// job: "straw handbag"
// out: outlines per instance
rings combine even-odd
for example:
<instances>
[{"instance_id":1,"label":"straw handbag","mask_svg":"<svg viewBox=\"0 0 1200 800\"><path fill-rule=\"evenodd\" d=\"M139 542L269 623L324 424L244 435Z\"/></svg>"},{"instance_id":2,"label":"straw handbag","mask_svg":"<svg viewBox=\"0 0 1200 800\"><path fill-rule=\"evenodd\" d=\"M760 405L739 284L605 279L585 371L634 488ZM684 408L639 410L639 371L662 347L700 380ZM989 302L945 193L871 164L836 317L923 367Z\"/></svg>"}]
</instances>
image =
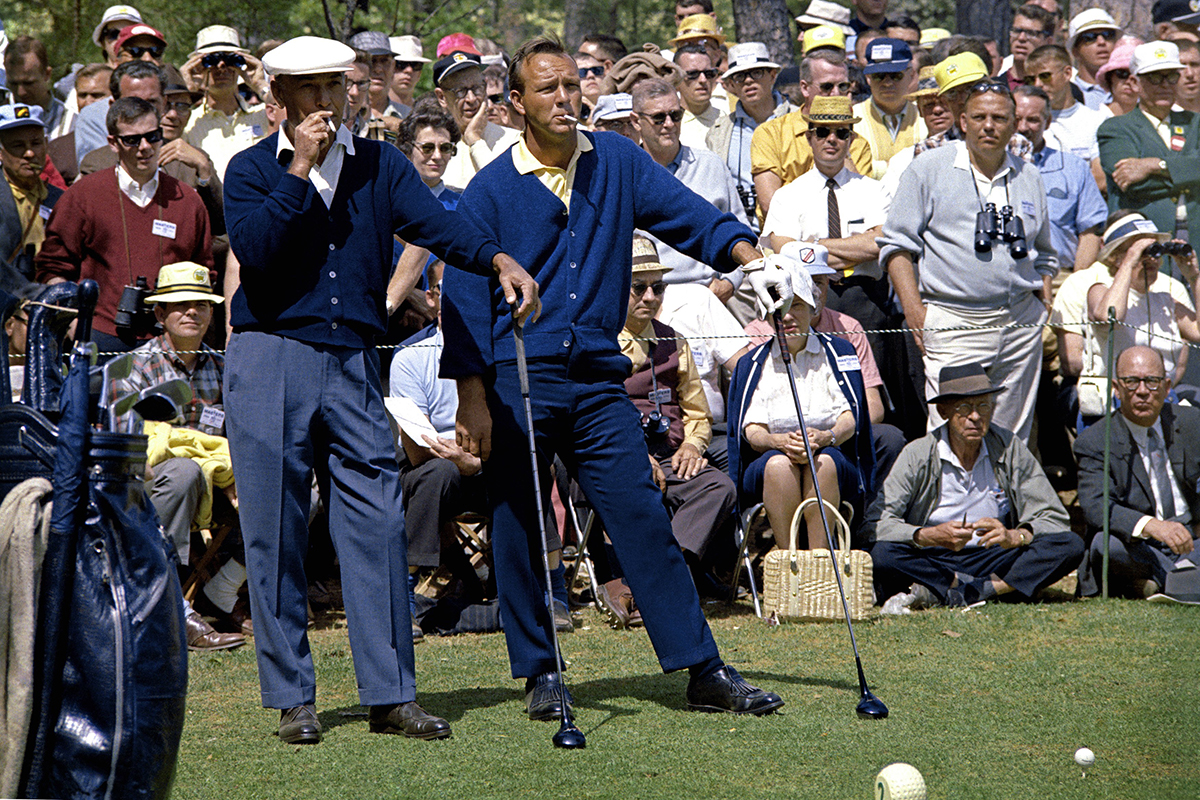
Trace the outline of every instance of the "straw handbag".
<instances>
[{"instance_id":1,"label":"straw handbag","mask_svg":"<svg viewBox=\"0 0 1200 800\"><path fill-rule=\"evenodd\" d=\"M763 602L764 612L781 620L809 622L843 620L844 616L829 549L797 550L797 536L805 508L817 502L813 497L801 503L792 520L789 549L771 551L764 557ZM825 503L834 528L833 534L838 540L837 562L840 566L843 586L852 621L869 617L873 604L873 566L869 553L850 549L850 536L847 521L830 504Z\"/></svg>"}]
</instances>

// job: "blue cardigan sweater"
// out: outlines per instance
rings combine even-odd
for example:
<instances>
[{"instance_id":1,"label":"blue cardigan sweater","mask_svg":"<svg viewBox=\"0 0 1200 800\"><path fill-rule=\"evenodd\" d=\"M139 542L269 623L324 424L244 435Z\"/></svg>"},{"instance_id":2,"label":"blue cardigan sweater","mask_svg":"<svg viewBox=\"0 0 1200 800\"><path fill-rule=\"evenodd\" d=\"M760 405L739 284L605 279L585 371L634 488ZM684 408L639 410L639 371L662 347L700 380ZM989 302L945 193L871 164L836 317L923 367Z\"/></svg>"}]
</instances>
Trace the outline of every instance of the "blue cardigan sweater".
<instances>
[{"instance_id":1,"label":"blue cardigan sweater","mask_svg":"<svg viewBox=\"0 0 1200 800\"><path fill-rule=\"evenodd\" d=\"M291 175L276 157L278 133L233 156L225 176L225 212L231 246L241 264L241 286L233 297L230 312L234 331L264 331L317 344L362 348L372 346L375 335L386 330L385 291L390 276L393 235L426 247L443 259L480 272L492 272L491 261L500 250L493 239L445 208L421 181L411 162L392 145L354 137L355 155L345 157L332 207L327 208L310 181Z\"/></svg>"},{"instance_id":2,"label":"blue cardigan sweater","mask_svg":"<svg viewBox=\"0 0 1200 800\"><path fill-rule=\"evenodd\" d=\"M629 140L617 133L583 133L595 146L579 155L569 209L532 174L518 174L509 151L496 158L470 181L458 206L458 213L497 239L502 250L523 265L539 283L543 309L538 320L526 325L525 342L529 358L558 358L583 363L609 362L626 372L613 357L621 358L617 337L625 321L632 266L632 239L635 227L646 230L684 253L725 273L738 267L730 252L737 241L756 242L750 229L687 188ZM486 373L496 361L514 361L511 315L495 277L485 280L448 267L443 282L443 329L446 343L440 375L455 378Z\"/></svg>"}]
</instances>

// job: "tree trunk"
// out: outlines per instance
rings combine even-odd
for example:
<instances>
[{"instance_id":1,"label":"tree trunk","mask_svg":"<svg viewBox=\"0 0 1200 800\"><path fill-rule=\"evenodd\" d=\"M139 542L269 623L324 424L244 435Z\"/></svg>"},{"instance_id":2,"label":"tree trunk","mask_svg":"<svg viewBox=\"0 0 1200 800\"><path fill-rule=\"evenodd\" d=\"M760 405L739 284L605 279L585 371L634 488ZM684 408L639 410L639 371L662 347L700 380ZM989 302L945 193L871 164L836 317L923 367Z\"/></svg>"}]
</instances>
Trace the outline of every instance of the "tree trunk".
<instances>
[{"instance_id":1,"label":"tree trunk","mask_svg":"<svg viewBox=\"0 0 1200 800\"><path fill-rule=\"evenodd\" d=\"M983 36L996 41L1002 54L1007 54L1009 39L1008 32L1011 27L1013 16L1010 0L958 0L956 14L956 33Z\"/></svg>"},{"instance_id":2,"label":"tree trunk","mask_svg":"<svg viewBox=\"0 0 1200 800\"><path fill-rule=\"evenodd\" d=\"M771 57L782 66L794 64L794 51L792 16L784 0L732 0L737 42L760 42L766 45Z\"/></svg>"}]
</instances>

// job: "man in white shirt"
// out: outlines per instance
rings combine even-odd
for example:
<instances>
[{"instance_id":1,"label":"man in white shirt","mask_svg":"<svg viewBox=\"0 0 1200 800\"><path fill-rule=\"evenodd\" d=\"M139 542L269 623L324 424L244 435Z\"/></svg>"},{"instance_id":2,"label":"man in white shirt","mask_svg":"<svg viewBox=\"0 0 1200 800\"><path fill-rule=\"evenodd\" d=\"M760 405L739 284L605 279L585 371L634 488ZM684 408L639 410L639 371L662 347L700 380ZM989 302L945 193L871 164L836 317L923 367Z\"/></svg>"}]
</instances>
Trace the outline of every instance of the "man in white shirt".
<instances>
[{"instance_id":1,"label":"man in white shirt","mask_svg":"<svg viewBox=\"0 0 1200 800\"><path fill-rule=\"evenodd\" d=\"M433 69L435 87L434 92L440 104L451 113L462 133L456 152L448 165L443 179L449 188L461 192L474 175L519 138L520 132L514 129L502 127L487 120L486 88L480 56L472 53L454 52L435 62Z\"/></svg>"},{"instance_id":2,"label":"man in white shirt","mask_svg":"<svg viewBox=\"0 0 1200 800\"><path fill-rule=\"evenodd\" d=\"M1057 150L1077 156L1087 161L1099 186L1103 186L1104 178L1100 164L1097 131L1107 115L1076 101L1072 94L1071 61L1066 49L1058 45L1045 45L1034 51L1026 60L1025 83L1039 87L1049 96L1051 104L1051 122L1045 134L1046 141Z\"/></svg>"},{"instance_id":3,"label":"man in white shirt","mask_svg":"<svg viewBox=\"0 0 1200 800\"><path fill-rule=\"evenodd\" d=\"M681 126L681 141L686 146L699 149L706 148L706 136L713 126L724 114L721 109L712 103L713 89L720 75L704 45L692 43L681 46L674 55L674 62L683 73L683 80L679 85L679 93L686 109Z\"/></svg>"}]
</instances>

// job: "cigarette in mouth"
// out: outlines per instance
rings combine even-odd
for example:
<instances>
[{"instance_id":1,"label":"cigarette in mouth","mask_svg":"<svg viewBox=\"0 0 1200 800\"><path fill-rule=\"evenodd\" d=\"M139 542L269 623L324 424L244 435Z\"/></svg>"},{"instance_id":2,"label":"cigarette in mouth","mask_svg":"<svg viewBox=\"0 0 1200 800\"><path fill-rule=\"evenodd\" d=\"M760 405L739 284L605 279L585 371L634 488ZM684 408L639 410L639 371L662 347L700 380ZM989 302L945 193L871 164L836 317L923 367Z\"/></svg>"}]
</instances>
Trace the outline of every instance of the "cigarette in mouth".
<instances>
[{"instance_id":1,"label":"cigarette in mouth","mask_svg":"<svg viewBox=\"0 0 1200 800\"><path fill-rule=\"evenodd\" d=\"M565 119L570 123L577 124L579 120L577 117L570 115L564 115Z\"/></svg>"}]
</instances>

